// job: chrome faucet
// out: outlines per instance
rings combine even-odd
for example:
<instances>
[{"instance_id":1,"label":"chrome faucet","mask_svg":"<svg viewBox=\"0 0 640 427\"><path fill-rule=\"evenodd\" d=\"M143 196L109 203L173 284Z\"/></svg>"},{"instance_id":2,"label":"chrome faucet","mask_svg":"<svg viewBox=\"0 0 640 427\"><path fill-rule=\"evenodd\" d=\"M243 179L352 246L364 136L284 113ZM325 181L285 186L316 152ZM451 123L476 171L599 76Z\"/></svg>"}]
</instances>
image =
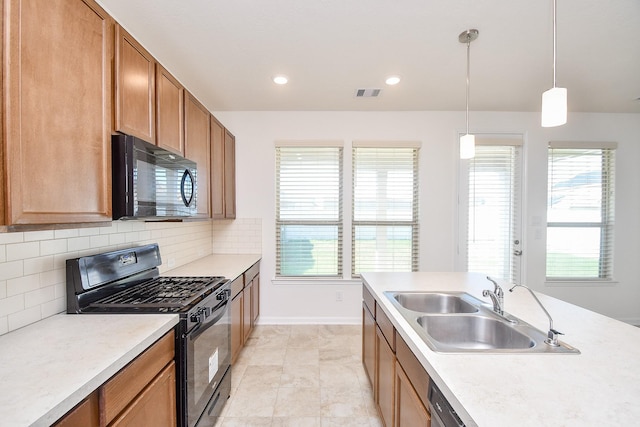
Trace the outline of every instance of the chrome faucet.
<instances>
[{"instance_id":1,"label":"chrome faucet","mask_svg":"<svg viewBox=\"0 0 640 427\"><path fill-rule=\"evenodd\" d=\"M486 279L493 283L494 287L494 291L488 290L484 290L482 294L485 297L490 297L492 301L493 305L493 311L501 315L504 315L504 294L502 289L495 280L488 276L487 275Z\"/></svg>"},{"instance_id":2,"label":"chrome faucet","mask_svg":"<svg viewBox=\"0 0 640 427\"><path fill-rule=\"evenodd\" d=\"M552 317L532 290L528 287L524 285L520 284L516 284L508 290L511 292L517 287L522 287L528 290L539 305L547 316L550 324L547 338L544 342L549 345L555 347L559 346L558 340L558 336L563 334L553 328L553 321Z\"/></svg>"}]
</instances>

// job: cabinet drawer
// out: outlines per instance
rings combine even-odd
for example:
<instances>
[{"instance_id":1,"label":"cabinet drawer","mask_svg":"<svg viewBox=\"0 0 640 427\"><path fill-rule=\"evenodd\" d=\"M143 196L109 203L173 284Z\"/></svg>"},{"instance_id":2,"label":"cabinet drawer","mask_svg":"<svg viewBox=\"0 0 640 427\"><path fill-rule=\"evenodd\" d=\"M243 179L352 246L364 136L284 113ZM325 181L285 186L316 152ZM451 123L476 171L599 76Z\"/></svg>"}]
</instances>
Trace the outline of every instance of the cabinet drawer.
<instances>
[{"instance_id":1,"label":"cabinet drawer","mask_svg":"<svg viewBox=\"0 0 640 427\"><path fill-rule=\"evenodd\" d=\"M231 292L231 298L235 298L243 289L244 287L243 276L239 276L239 277L232 281L230 286Z\"/></svg>"},{"instance_id":2,"label":"cabinet drawer","mask_svg":"<svg viewBox=\"0 0 640 427\"><path fill-rule=\"evenodd\" d=\"M395 330L393 325L383 310L376 307L376 321L381 331L389 345L394 352L396 351L395 334Z\"/></svg>"},{"instance_id":3,"label":"cabinet drawer","mask_svg":"<svg viewBox=\"0 0 640 427\"><path fill-rule=\"evenodd\" d=\"M427 373L401 336L396 333L396 357L417 393L424 406L428 409L428 395L429 377Z\"/></svg>"},{"instance_id":4,"label":"cabinet drawer","mask_svg":"<svg viewBox=\"0 0 640 427\"><path fill-rule=\"evenodd\" d=\"M246 271L244 273L244 282L245 286L251 281L259 274L260 264L260 262L257 262Z\"/></svg>"},{"instance_id":5,"label":"cabinet drawer","mask_svg":"<svg viewBox=\"0 0 640 427\"><path fill-rule=\"evenodd\" d=\"M370 312L374 317L375 319L376 314L375 309L376 311L376 306L374 298L364 284L362 288L363 290L363 300Z\"/></svg>"},{"instance_id":6,"label":"cabinet drawer","mask_svg":"<svg viewBox=\"0 0 640 427\"><path fill-rule=\"evenodd\" d=\"M173 330L159 340L132 362L121 370L102 386L99 389L103 409L102 413L104 424L108 424L157 376L160 371L174 359L175 336Z\"/></svg>"}]
</instances>

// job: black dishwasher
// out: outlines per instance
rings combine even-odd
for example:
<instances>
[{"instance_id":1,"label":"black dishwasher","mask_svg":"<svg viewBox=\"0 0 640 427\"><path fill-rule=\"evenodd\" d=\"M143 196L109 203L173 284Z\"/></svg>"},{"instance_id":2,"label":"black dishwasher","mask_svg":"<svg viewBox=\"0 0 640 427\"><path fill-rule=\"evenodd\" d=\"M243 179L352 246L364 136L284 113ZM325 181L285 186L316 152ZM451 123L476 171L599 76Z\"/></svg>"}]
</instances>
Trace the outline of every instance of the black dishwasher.
<instances>
[{"instance_id":1,"label":"black dishwasher","mask_svg":"<svg viewBox=\"0 0 640 427\"><path fill-rule=\"evenodd\" d=\"M442 393L432 381L430 381L428 393L429 408L431 415L431 427L464 427L465 425L448 402Z\"/></svg>"}]
</instances>

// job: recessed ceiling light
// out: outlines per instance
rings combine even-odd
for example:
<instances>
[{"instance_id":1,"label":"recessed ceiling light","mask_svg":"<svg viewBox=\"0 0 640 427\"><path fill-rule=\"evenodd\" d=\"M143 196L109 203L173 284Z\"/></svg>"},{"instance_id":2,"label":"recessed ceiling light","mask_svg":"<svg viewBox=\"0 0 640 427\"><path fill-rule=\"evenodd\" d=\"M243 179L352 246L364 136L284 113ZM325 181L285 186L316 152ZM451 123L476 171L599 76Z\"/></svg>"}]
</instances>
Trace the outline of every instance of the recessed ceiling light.
<instances>
[{"instance_id":1,"label":"recessed ceiling light","mask_svg":"<svg viewBox=\"0 0 640 427\"><path fill-rule=\"evenodd\" d=\"M399 83L401 79L400 78L399 76L390 76L386 78L385 83L388 85L395 85Z\"/></svg>"},{"instance_id":2,"label":"recessed ceiling light","mask_svg":"<svg viewBox=\"0 0 640 427\"><path fill-rule=\"evenodd\" d=\"M289 78L283 75L277 75L273 77L273 82L279 85L283 85L287 83Z\"/></svg>"}]
</instances>

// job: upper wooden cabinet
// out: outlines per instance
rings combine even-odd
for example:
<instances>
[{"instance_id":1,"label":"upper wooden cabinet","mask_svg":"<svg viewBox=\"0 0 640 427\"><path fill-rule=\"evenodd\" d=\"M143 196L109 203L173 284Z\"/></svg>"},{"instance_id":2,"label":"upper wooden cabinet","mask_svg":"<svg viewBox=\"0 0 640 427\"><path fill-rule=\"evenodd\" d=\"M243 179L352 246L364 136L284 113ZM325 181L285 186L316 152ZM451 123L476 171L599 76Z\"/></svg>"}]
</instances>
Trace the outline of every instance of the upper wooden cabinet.
<instances>
[{"instance_id":1,"label":"upper wooden cabinet","mask_svg":"<svg viewBox=\"0 0 640 427\"><path fill-rule=\"evenodd\" d=\"M197 163L196 192L197 190L197 209L198 215L210 217L209 195L211 186L210 183L210 163L211 159L210 142L209 111L195 98L187 92L185 104L185 157Z\"/></svg>"},{"instance_id":2,"label":"upper wooden cabinet","mask_svg":"<svg viewBox=\"0 0 640 427\"><path fill-rule=\"evenodd\" d=\"M155 59L128 33L120 26L116 25L116 56L115 61L116 83L116 103L115 126L116 130L126 134L132 135L151 143L156 143L155 120Z\"/></svg>"},{"instance_id":3,"label":"upper wooden cabinet","mask_svg":"<svg viewBox=\"0 0 640 427\"><path fill-rule=\"evenodd\" d=\"M184 95L185 91L183 86L164 68L160 64L156 63L156 129L157 145L161 147L184 156L184 105L185 99Z\"/></svg>"},{"instance_id":4,"label":"upper wooden cabinet","mask_svg":"<svg viewBox=\"0 0 640 427\"><path fill-rule=\"evenodd\" d=\"M235 136L225 129L225 160L224 164L225 176L225 218L230 219L236 219L236 194L235 177L236 173L235 164Z\"/></svg>"},{"instance_id":5,"label":"upper wooden cabinet","mask_svg":"<svg viewBox=\"0 0 640 427\"><path fill-rule=\"evenodd\" d=\"M236 217L235 208L235 137L213 116L211 116L211 147L212 211L212 215L214 219L232 219Z\"/></svg>"},{"instance_id":6,"label":"upper wooden cabinet","mask_svg":"<svg viewBox=\"0 0 640 427\"><path fill-rule=\"evenodd\" d=\"M6 0L4 6L3 74L4 84L3 102L4 148L0 186L0 214L4 225L94 222L111 221L111 171L110 148L112 122L112 73L114 20L92 0L60 0L40 1Z\"/></svg>"}]
</instances>

